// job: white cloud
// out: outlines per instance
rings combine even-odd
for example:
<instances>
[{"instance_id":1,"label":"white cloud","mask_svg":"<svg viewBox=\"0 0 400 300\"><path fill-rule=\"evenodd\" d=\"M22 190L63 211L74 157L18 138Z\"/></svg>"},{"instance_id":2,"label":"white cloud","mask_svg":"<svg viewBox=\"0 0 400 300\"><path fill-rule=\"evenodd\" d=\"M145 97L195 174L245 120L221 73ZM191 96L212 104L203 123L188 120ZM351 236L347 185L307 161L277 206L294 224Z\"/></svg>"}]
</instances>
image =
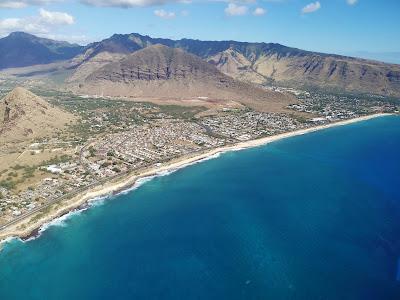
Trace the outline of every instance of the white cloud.
<instances>
[{"instance_id":1,"label":"white cloud","mask_svg":"<svg viewBox=\"0 0 400 300\"><path fill-rule=\"evenodd\" d=\"M0 8L7 8L16 9L23 8L27 6L27 4L23 2L13 1L1 1L0 4Z\"/></svg>"},{"instance_id":2,"label":"white cloud","mask_svg":"<svg viewBox=\"0 0 400 300\"><path fill-rule=\"evenodd\" d=\"M312 13L318 11L321 7L321 5L319 1L315 1L317 2L311 3L309 4L304 7L303 6L302 12L303 14Z\"/></svg>"},{"instance_id":3,"label":"white cloud","mask_svg":"<svg viewBox=\"0 0 400 300\"><path fill-rule=\"evenodd\" d=\"M175 12L169 12L162 9L159 9L154 11L154 15L156 15L158 17L165 19L172 19L176 17L176 16Z\"/></svg>"},{"instance_id":4,"label":"white cloud","mask_svg":"<svg viewBox=\"0 0 400 300\"><path fill-rule=\"evenodd\" d=\"M48 11L44 9L40 9L40 12L39 10L41 20L45 23L55 25L69 25L74 24L74 20L73 16L63 12L54 12Z\"/></svg>"},{"instance_id":5,"label":"white cloud","mask_svg":"<svg viewBox=\"0 0 400 300\"><path fill-rule=\"evenodd\" d=\"M235 4L236 3L229 3L227 7L225 9L225 14L229 16L240 16L244 15L248 13L248 7Z\"/></svg>"},{"instance_id":6,"label":"white cloud","mask_svg":"<svg viewBox=\"0 0 400 300\"><path fill-rule=\"evenodd\" d=\"M83 3L91 6L108 7L119 7L123 8L136 7L141 7L150 6L161 5L171 3L190 3L190 0L79 0Z\"/></svg>"},{"instance_id":7,"label":"white cloud","mask_svg":"<svg viewBox=\"0 0 400 300\"><path fill-rule=\"evenodd\" d=\"M0 0L0 8L6 8L17 9L24 8L31 5L38 5L36 6L44 5L57 2L61 1L59 0Z\"/></svg>"},{"instance_id":8,"label":"white cloud","mask_svg":"<svg viewBox=\"0 0 400 300\"><path fill-rule=\"evenodd\" d=\"M266 14L267 10L263 8L259 7L258 6L255 10L254 8L253 15L257 16L261 16Z\"/></svg>"},{"instance_id":9,"label":"white cloud","mask_svg":"<svg viewBox=\"0 0 400 300\"><path fill-rule=\"evenodd\" d=\"M0 35L2 35L3 36L15 31L22 31L34 34L40 34L47 33L48 31L45 26L39 22L36 18L28 17L26 18L9 18L1 20L0 21Z\"/></svg>"},{"instance_id":10,"label":"white cloud","mask_svg":"<svg viewBox=\"0 0 400 300\"><path fill-rule=\"evenodd\" d=\"M223 2L227 3L244 4L253 4L257 3L257 0L209 0L207 1L216 2ZM267 0L262 0L265 1ZM204 0L206 1L208 0Z\"/></svg>"},{"instance_id":11,"label":"white cloud","mask_svg":"<svg viewBox=\"0 0 400 300\"><path fill-rule=\"evenodd\" d=\"M41 9L39 11L39 15L34 16L30 16L22 18L12 18L0 19L0 35L3 36L15 31L21 31L33 34L42 35L48 35L54 30L62 26L68 25L72 25L74 22L74 18L70 15L66 13L60 12L54 12Z\"/></svg>"},{"instance_id":12,"label":"white cloud","mask_svg":"<svg viewBox=\"0 0 400 300\"><path fill-rule=\"evenodd\" d=\"M347 2L347 4L351 5L355 5L358 1L359 0L346 0Z\"/></svg>"}]
</instances>

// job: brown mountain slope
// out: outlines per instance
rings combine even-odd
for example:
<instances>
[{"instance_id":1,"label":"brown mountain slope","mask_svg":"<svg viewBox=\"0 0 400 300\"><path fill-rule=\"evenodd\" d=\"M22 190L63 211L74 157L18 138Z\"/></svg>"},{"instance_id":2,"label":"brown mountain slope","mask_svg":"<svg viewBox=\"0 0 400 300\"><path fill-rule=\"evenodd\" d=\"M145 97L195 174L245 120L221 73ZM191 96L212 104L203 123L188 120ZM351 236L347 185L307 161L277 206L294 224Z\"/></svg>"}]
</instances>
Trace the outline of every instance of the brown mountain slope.
<instances>
[{"instance_id":1,"label":"brown mountain slope","mask_svg":"<svg viewBox=\"0 0 400 300\"><path fill-rule=\"evenodd\" d=\"M212 63L222 72L237 79L249 82L263 84L271 84L295 87L311 87L319 89L328 89L340 92L369 93L389 96L400 97L400 65L384 63L374 61L331 54L318 53L289 47L274 43L253 43L233 41L204 41L188 39L174 40L148 37L135 33L129 34L118 34L99 42L88 45L85 50L88 54L83 62L90 61L91 57L103 52L125 55L155 44L161 44L169 47L182 49Z\"/></svg>"},{"instance_id":2,"label":"brown mountain slope","mask_svg":"<svg viewBox=\"0 0 400 300\"><path fill-rule=\"evenodd\" d=\"M0 139L5 142L18 142L30 140L34 138L46 136L51 134L62 128L67 124L76 119L75 116L60 109L53 107L46 101L27 90L19 87L13 90L0 101Z\"/></svg>"},{"instance_id":3,"label":"brown mountain slope","mask_svg":"<svg viewBox=\"0 0 400 300\"><path fill-rule=\"evenodd\" d=\"M247 83L241 82L223 74L212 65L199 58L180 49L175 49L160 45L154 45L133 53L116 62L108 64L88 76L79 86L78 92L83 93L114 96L123 96L165 99L182 99L205 98L211 100L231 100L239 102L257 109L273 111L279 111L289 103L293 102L292 98L284 94L265 90Z\"/></svg>"},{"instance_id":4,"label":"brown mountain slope","mask_svg":"<svg viewBox=\"0 0 400 300\"><path fill-rule=\"evenodd\" d=\"M255 83L259 84L263 84L267 79L262 75L257 73L253 68L252 61L248 59L241 53L231 48L211 56L207 57L207 61L212 64L216 66L221 72L234 78L242 81Z\"/></svg>"},{"instance_id":5,"label":"brown mountain slope","mask_svg":"<svg viewBox=\"0 0 400 300\"><path fill-rule=\"evenodd\" d=\"M102 67L112 62L115 62L123 58L126 55L116 53L104 52L100 52L100 53L86 60L79 61L79 57L75 58L79 63L76 64L76 69L73 73L67 80L68 83L74 82L78 82L83 80L92 73L96 71Z\"/></svg>"},{"instance_id":6,"label":"brown mountain slope","mask_svg":"<svg viewBox=\"0 0 400 300\"><path fill-rule=\"evenodd\" d=\"M330 55L323 55L316 53L309 52L301 55L297 53L293 54L280 55L279 53L268 53L257 56L251 56L245 57L239 52L233 49L229 49L206 59L224 73L235 78L251 82L264 83L272 83L283 85L298 87L310 87L359 93L368 93L399 97L400 95L400 65L388 64L360 59Z\"/></svg>"},{"instance_id":7,"label":"brown mountain slope","mask_svg":"<svg viewBox=\"0 0 400 300\"><path fill-rule=\"evenodd\" d=\"M67 83L78 82L108 63L114 62L121 57L151 46L156 44L160 44L173 48L178 48L188 52L212 63L222 72L242 81L261 84L296 87L309 87L340 92L369 93L387 96L400 97L400 65L383 63L374 61L344 56L307 51L273 43L258 43L231 41L205 41L189 39L174 40L144 36L136 33L126 34L116 34L104 40L81 47L53 41L40 39L31 35L17 33L3 39L9 47L2 49L17 48L28 56L24 58L25 63L15 63L2 67L25 66L30 68L7 70L7 73L21 77L50 76L58 80L68 76ZM57 61L56 65L31 65ZM60 62L58 60L72 57L77 54L72 60ZM39 59L35 62L28 62L29 58L35 57ZM50 50L44 48L53 45ZM14 60L18 60L18 55L14 56Z\"/></svg>"}]
</instances>

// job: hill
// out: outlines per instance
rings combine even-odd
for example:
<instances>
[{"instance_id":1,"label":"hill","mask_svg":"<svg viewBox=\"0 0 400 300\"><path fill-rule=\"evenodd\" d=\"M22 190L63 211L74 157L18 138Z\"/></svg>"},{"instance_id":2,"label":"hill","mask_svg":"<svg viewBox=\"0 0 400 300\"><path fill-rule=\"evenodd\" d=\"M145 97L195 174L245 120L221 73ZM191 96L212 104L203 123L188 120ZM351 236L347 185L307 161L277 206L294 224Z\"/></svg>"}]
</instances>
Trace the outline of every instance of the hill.
<instances>
[{"instance_id":1,"label":"hill","mask_svg":"<svg viewBox=\"0 0 400 300\"><path fill-rule=\"evenodd\" d=\"M247 83L236 80L220 72L217 68L198 57L182 50L160 45L153 45L133 53L116 62L107 64L91 74L80 84L79 92L93 94L115 96L123 96L165 99L190 99L197 98L213 100L233 100L258 109L279 110L293 100L283 94L265 90Z\"/></svg>"},{"instance_id":2,"label":"hill","mask_svg":"<svg viewBox=\"0 0 400 300\"><path fill-rule=\"evenodd\" d=\"M2 141L9 142L20 142L50 135L56 132L56 130L61 129L70 122L76 120L75 116L60 109L52 106L47 102L24 88L17 87L4 97L0 102L0 137Z\"/></svg>"},{"instance_id":3,"label":"hill","mask_svg":"<svg viewBox=\"0 0 400 300\"><path fill-rule=\"evenodd\" d=\"M8 36L0 39L0 69L46 64L58 61L70 59L81 53L84 47L74 44L70 44L66 42L55 41L50 39L40 38L33 35L21 32L14 32Z\"/></svg>"},{"instance_id":4,"label":"hill","mask_svg":"<svg viewBox=\"0 0 400 300\"><path fill-rule=\"evenodd\" d=\"M252 43L232 41L204 41L188 39L175 40L154 38L134 33L125 35L117 34L105 40L88 45L84 50L85 54L77 65L80 66L90 62L94 58L103 52L112 55L125 55L155 44L161 44L169 47L181 49L198 56L214 65L225 74L237 79L260 84L272 84L285 86L313 88L343 92L380 94L380 95L400 97L400 65L390 64L344 56L306 51L273 43Z\"/></svg>"}]
</instances>

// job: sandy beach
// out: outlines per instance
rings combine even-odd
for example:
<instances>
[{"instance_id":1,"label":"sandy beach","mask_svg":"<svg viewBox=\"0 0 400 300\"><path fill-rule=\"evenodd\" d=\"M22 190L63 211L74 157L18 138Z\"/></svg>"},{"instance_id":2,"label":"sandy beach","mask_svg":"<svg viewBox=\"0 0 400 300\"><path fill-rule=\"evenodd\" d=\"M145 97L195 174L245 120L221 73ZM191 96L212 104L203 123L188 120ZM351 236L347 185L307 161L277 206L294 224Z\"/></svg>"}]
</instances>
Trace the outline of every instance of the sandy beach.
<instances>
[{"instance_id":1,"label":"sandy beach","mask_svg":"<svg viewBox=\"0 0 400 300\"><path fill-rule=\"evenodd\" d=\"M141 170L137 170L120 178L112 180L104 184L96 186L87 191L68 199L57 202L43 209L44 212L40 211L33 215L29 216L15 224L9 226L0 230L0 247L2 242L14 237L26 238L32 236L32 233L37 233L39 228L53 220L74 210L85 207L90 200L105 196L131 188L142 178L161 175L216 156L222 153L230 151L235 151L265 145L272 142L291 137L305 134L337 126L347 125L352 123L369 120L370 119L390 115L381 113L372 115L351 119L314 127L248 141L204 151L200 153L196 153L172 160L166 163L154 165Z\"/></svg>"}]
</instances>

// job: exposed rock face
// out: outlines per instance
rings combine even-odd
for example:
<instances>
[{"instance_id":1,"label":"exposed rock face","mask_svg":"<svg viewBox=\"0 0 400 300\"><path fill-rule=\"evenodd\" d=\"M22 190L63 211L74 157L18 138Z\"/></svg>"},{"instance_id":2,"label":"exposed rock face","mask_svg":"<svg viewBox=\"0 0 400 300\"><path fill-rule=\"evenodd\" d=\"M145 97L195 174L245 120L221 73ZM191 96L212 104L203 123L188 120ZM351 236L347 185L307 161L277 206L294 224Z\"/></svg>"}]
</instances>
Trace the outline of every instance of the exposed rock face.
<instances>
[{"instance_id":1,"label":"exposed rock face","mask_svg":"<svg viewBox=\"0 0 400 300\"><path fill-rule=\"evenodd\" d=\"M5 101L5 109L3 122L5 123L9 121L10 117L10 113L11 109L8 105L8 103L9 102Z\"/></svg>"},{"instance_id":2,"label":"exposed rock face","mask_svg":"<svg viewBox=\"0 0 400 300\"><path fill-rule=\"evenodd\" d=\"M215 66L222 72L225 74L242 81L255 83L262 84L266 82L266 77L261 74L257 73L253 68L253 63L241 53L231 48L222 52L216 54L207 58L207 61Z\"/></svg>"},{"instance_id":3,"label":"exposed rock face","mask_svg":"<svg viewBox=\"0 0 400 300\"><path fill-rule=\"evenodd\" d=\"M390 96L400 96L400 82L396 81L396 76L400 71L400 65L392 65L376 62L351 58L339 57L316 54L301 56L290 56L280 57L276 54L263 56L254 61L252 69L259 74L263 75L268 79L279 84L303 87L313 87L358 93L359 92L385 95Z\"/></svg>"},{"instance_id":4,"label":"exposed rock face","mask_svg":"<svg viewBox=\"0 0 400 300\"><path fill-rule=\"evenodd\" d=\"M174 49L161 45L155 45L135 53L123 59L118 62L107 65L97 72L95 72L88 77L89 80L94 79L102 79L127 83L131 81L173 80L198 79L217 76L221 79L226 77L219 72L216 68L206 63L198 57L187 53L180 49Z\"/></svg>"},{"instance_id":5,"label":"exposed rock face","mask_svg":"<svg viewBox=\"0 0 400 300\"><path fill-rule=\"evenodd\" d=\"M116 62L121 59L126 55L123 54L106 52L102 52L94 56L91 56L91 52L89 49L86 53L76 57L72 63L77 66L73 74L67 79L67 83L80 82L84 80L88 76L92 73L104 66L110 63ZM87 57L92 57L88 60Z\"/></svg>"},{"instance_id":6,"label":"exposed rock face","mask_svg":"<svg viewBox=\"0 0 400 300\"><path fill-rule=\"evenodd\" d=\"M294 87L309 87L359 93L368 93L400 97L400 65L383 63L349 57L312 52L289 47L273 43L251 43L232 41L203 41L187 39L176 40L152 38L134 33L123 35L115 35L102 41L88 45L86 49L88 54L82 62L84 64L100 53L107 51L109 53L125 55L155 44L161 44L169 47L182 49L196 55L212 64L225 74L240 80L260 84L267 84L274 83L280 85L288 85Z\"/></svg>"},{"instance_id":7,"label":"exposed rock face","mask_svg":"<svg viewBox=\"0 0 400 300\"><path fill-rule=\"evenodd\" d=\"M274 43L252 43L232 41L204 41L188 39L174 40L149 37L134 33L130 34L116 34L111 37L84 47L77 45L45 39L21 32L16 32L0 40L0 69L38 65L31 70L21 71L26 76L75 71L68 79L66 83L75 83L83 80L92 73L110 63L116 62L123 57L140 50L158 44L177 49L181 49L211 63L223 73L238 80L259 84L272 84L295 87L307 87L322 89L329 89L339 92L368 93L389 96L400 97L400 65L382 63L374 61L343 56L311 52L289 47ZM139 69L140 76L157 76L157 71L153 74L147 74L146 69ZM191 70L182 70L183 74L175 76L185 76ZM18 70L8 70L19 75ZM159 77L163 74L160 69Z\"/></svg>"},{"instance_id":8,"label":"exposed rock face","mask_svg":"<svg viewBox=\"0 0 400 300\"><path fill-rule=\"evenodd\" d=\"M297 87L313 87L340 91L368 93L392 96L400 96L400 84L399 79L400 65L392 65L347 57L332 56L314 53L310 53L306 55L301 55L298 53L289 53L283 56L273 52L247 58L234 50L221 52L212 57L208 58L208 61L213 64L224 73L231 76L245 81L261 83L272 83Z\"/></svg>"},{"instance_id":9,"label":"exposed rock face","mask_svg":"<svg viewBox=\"0 0 400 300\"><path fill-rule=\"evenodd\" d=\"M220 72L217 68L198 57L179 49L175 49L160 45L154 45L133 53L118 61L107 65L89 75L80 86L79 91L83 93L116 96L149 97L163 99L182 99L204 97L215 100L231 100L246 104L256 105L258 103L269 104L275 106L273 110L280 109L292 101L289 97L283 94L265 90L250 84L236 80Z\"/></svg>"}]
</instances>

